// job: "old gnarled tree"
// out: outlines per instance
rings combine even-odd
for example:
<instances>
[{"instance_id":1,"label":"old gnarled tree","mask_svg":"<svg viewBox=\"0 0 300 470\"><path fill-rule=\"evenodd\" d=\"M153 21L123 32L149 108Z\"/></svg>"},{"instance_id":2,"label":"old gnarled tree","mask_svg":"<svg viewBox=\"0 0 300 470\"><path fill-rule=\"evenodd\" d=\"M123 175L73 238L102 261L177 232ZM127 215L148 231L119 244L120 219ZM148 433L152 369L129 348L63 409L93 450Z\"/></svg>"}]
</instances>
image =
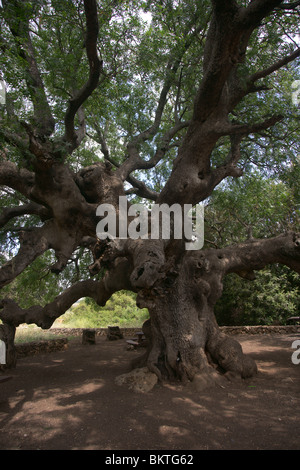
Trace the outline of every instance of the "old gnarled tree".
<instances>
[{"instance_id":1,"label":"old gnarled tree","mask_svg":"<svg viewBox=\"0 0 300 470\"><path fill-rule=\"evenodd\" d=\"M271 129L277 129L278 140L287 130L291 117L265 108L259 99L274 95L271 79L285 67L292 67L300 56L294 35L299 14L299 2L285 2L281 0L225 1L163 1L154 3L129 1L130 7L120 6L118 2L68 1L64 7L54 1L24 2L20 0L1 1L1 74L7 85L7 100L0 110L1 138L0 185L10 204L3 208L0 223L6 239L19 238L19 245L10 258L5 250L0 275L1 288L7 286L40 256L51 250L57 258L50 270L60 276L81 247L93 254L93 262L89 267L89 276L68 287L47 304L23 308L10 296L2 295L0 306L1 338L12 338L15 327L23 323L33 323L46 329L77 300L89 296L103 306L114 292L123 289L136 291L138 306L148 308L151 320L145 326L150 342L147 352L139 359L138 366L145 365L161 379L173 378L191 382L196 375L208 376L215 367L230 376L250 377L257 371L254 361L243 354L240 344L221 333L214 315L214 307L222 292L223 279L230 272L249 279L259 270L272 263L282 263L300 274L300 237L293 229L262 239L249 238L237 244L191 251L186 251L184 240L143 239L97 240L96 227L99 220L95 211L100 204L110 203L118 210L119 196L128 196L128 205L134 195L159 204L197 204L208 199L216 187L229 177L238 178L251 169L249 162L266 151L255 145L255 139L267 139ZM163 183L160 187L151 183L155 168L162 168ZM261 116L246 111L252 103ZM142 9L148 12L147 23L141 17ZM284 35L287 27L290 32L288 41ZM94 152L94 161L85 156Z\"/></svg>"}]
</instances>

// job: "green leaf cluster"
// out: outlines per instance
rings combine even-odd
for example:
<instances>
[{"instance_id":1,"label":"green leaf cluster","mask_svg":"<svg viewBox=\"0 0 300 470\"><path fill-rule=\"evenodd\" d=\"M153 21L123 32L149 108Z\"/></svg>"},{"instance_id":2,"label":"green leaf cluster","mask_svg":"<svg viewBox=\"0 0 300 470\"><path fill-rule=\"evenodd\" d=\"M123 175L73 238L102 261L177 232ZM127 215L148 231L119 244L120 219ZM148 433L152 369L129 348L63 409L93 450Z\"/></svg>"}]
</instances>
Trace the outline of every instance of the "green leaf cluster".
<instances>
[{"instance_id":1,"label":"green leaf cluster","mask_svg":"<svg viewBox=\"0 0 300 470\"><path fill-rule=\"evenodd\" d=\"M271 237L290 230L297 230L299 226L299 181L295 186L274 178L265 178L257 170L239 179L230 179L223 185L216 189L208 201L205 211L205 237L211 244L221 247L233 243L237 243L252 238L258 238ZM291 164L290 171L285 171L292 179L292 173L296 171Z\"/></svg>"},{"instance_id":2,"label":"green leaf cluster","mask_svg":"<svg viewBox=\"0 0 300 470\"><path fill-rule=\"evenodd\" d=\"M86 266L92 263L91 254L83 249L79 249L74 255L74 257L68 264L64 271L64 275L59 277L50 270L51 265L55 263L56 259L53 251L49 250L35 260L16 278L8 285L2 289L1 294L5 297L11 298L17 302L21 308L28 308L34 305L39 305L43 306L53 301L55 297L61 293L65 289L69 287L74 283L78 281L91 278ZM0 254L0 261L5 261L5 257Z\"/></svg>"},{"instance_id":3,"label":"green leaf cluster","mask_svg":"<svg viewBox=\"0 0 300 470\"><path fill-rule=\"evenodd\" d=\"M250 282L241 278L235 274L230 274L225 278L223 295L216 304L215 311L216 317L219 325L285 325L289 316L300 316L300 276L292 272L285 267L276 265L256 273L256 279Z\"/></svg>"},{"instance_id":4,"label":"green leaf cluster","mask_svg":"<svg viewBox=\"0 0 300 470\"><path fill-rule=\"evenodd\" d=\"M56 323L63 327L78 328L101 328L105 328L109 326L134 327L141 327L145 320L149 319L149 314L147 309L139 309L136 305L136 296L134 293L127 291L118 291L109 299L104 307L98 306L92 299L83 299L71 307Z\"/></svg>"},{"instance_id":5,"label":"green leaf cluster","mask_svg":"<svg viewBox=\"0 0 300 470\"><path fill-rule=\"evenodd\" d=\"M217 189L211 197L205 211L205 237L207 246L214 245L220 247L254 238L262 238L274 236L289 230L299 230L299 181L294 178L295 172L299 171L298 165L292 165L286 169L284 177L280 180L276 178L266 178L256 171L237 180L233 179ZM256 279L252 281L243 279L235 274L230 274L224 278L223 294L214 308L219 325L234 325L285 324L288 317L300 315L300 276L284 266L273 265L255 273Z\"/></svg>"}]
</instances>

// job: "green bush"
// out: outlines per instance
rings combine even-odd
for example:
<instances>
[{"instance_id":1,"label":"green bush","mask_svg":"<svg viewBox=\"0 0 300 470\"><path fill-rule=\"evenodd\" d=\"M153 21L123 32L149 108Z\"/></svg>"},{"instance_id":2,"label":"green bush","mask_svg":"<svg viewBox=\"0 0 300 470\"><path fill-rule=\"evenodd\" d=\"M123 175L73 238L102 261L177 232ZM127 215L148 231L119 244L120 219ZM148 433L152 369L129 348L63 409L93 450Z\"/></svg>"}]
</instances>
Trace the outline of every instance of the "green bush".
<instances>
[{"instance_id":1,"label":"green bush","mask_svg":"<svg viewBox=\"0 0 300 470\"><path fill-rule=\"evenodd\" d=\"M109 299L104 307L100 307L92 299L83 299L74 305L60 318L59 323L63 326L77 328L98 328L116 325L123 327L140 327L147 318L149 318L149 314L147 309L139 309L136 305L136 296L134 293L127 291L118 291Z\"/></svg>"},{"instance_id":2,"label":"green bush","mask_svg":"<svg viewBox=\"0 0 300 470\"><path fill-rule=\"evenodd\" d=\"M60 337L65 337L65 333L62 336L55 334L48 330L44 330L40 328L35 325L22 325L17 328L15 338L15 344L19 344L31 342L37 342L47 340L57 339Z\"/></svg>"},{"instance_id":3,"label":"green bush","mask_svg":"<svg viewBox=\"0 0 300 470\"><path fill-rule=\"evenodd\" d=\"M225 279L223 293L216 305L215 311L217 319L219 325L257 325L286 324L287 318L300 314L300 290L299 275L291 271L287 267L275 265L256 273L256 279L253 281L247 281L234 274L228 275Z\"/></svg>"}]
</instances>

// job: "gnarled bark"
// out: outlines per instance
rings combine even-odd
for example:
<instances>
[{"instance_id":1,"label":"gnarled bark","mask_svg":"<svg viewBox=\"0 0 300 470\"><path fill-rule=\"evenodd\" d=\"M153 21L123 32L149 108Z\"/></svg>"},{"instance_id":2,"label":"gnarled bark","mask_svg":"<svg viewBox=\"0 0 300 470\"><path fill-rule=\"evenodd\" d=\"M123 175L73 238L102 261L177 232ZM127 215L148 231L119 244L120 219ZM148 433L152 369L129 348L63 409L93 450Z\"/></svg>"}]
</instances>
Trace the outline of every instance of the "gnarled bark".
<instances>
[{"instance_id":1,"label":"gnarled bark","mask_svg":"<svg viewBox=\"0 0 300 470\"><path fill-rule=\"evenodd\" d=\"M224 274L223 267L219 261L201 253L191 255L184 255L182 259L166 272L163 279L155 283L151 289L141 291L138 296L138 304L149 309L151 320L151 345L144 358L145 362L151 371L155 372L160 379L166 378L177 379L185 382L192 381L197 374L202 373L206 375L213 371L212 363L216 363L223 371L245 377L255 372L255 366L250 359L245 359L239 344L221 334L214 316L214 306L222 292L222 278ZM248 361L250 367L246 366Z\"/></svg>"},{"instance_id":2,"label":"gnarled bark","mask_svg":"<svg viewBox=\"0 0 300 470\"><path fill-rule=\"evenodd\" d=\"M261 269L268 264L279 262L287 265L300 272L300 236L294 233L289 233L272 239L252 241L220 250L205 250L198 252L184 253L179 260L174 256L165 267L165 272L161 279L153 281L152 286L141 290L138 295L138 305L149 309L151 329L147 324L146 332L150 344L146 353L135 364L139 366L147 365L151 371L156 373L160 379L167 378L179 379L183 381L192 380L200 373L210 376L215 367L229 378L236 377L247 378L256 374L257 370L255 363L249 356L245 356L239 343L235 340L221 333L214 315L214 306L222 292L224 276L229 272L235 272L243 277L257 269Z\"/></svg>"},{"instance_id":3,"label":"gnarled bark","mask_svg":"<svg viewBox=\"0 0 300 470\"><path fill-rule=\"evenodd\" d=\"M130 263L127 259L117 259L110 271L106 273L101 281L88 280L80 281L76 283L59 295L51 302L45 306L37 305L25 309L21 308L11 298L5 298L0 301L0 319L5 323L15 327L23 323L31 324L32 323L44 329L49 329L55 320L59 317L79 299L86 296L94 299L100 305L104 305L114 292L123 289L128 289L131 287L127 272L132 269Z\"/></svg>"}]
</instances>

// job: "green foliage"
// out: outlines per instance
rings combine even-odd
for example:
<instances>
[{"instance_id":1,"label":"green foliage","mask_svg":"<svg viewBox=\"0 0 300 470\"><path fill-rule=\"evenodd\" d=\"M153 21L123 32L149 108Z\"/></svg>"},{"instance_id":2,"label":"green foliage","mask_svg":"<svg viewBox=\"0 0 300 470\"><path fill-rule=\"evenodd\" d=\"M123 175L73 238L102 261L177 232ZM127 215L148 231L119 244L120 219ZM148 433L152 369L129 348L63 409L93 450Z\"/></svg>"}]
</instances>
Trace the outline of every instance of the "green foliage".
<instances>
[{"instance_id":1,"label":"green foliage","mask_svg":"<svg viewBox=\"0 0 300 470\"><path fill-rule=\"evenodd\" d=\"M34 325L22 325L16 329L15 344L20 344L24 343L44 341L56 339L66 336L65 333L59 334L55 333L55 334L48 330L44 330ZM69 339L73 338L70 335L68 338Z\"/></svg>"},{"instance_id":2,"label":"green foliage","mask_svg":"<svg viewBox=\"0 0 300 470\"><path fill-rule=\"evenodd\" d=\"M285 170L284 182L275 177L267 179L256 171L237 180L233 179L220 187L214 192L209 201L205 213L205 237L208 246L213 245L220 247L254 238L272 237L286 231L299 229L299 183L294 176L299 169L298 165L291 165ZM224 280L223 293L216 306L215 311L219 325L285 324L288 317L300 314L300 276L284 266L275 265L256 273L256 280L252 281L243 279L234 274L228 275ZM287 184L288 177L292 180Z\"/></svg>"},{"instance_id":3,"label":"green foliage","mask_svg":"<svg viewBox=\"0 0 300 470\"><path fill-rule=\"evenodd\" d=\"M33 305L39 304L43 305L53 300L54 297L59 294L61 289L59 285L57 276L49 272L49 265L53 259L53 253L49 252L38 258L20 275L10 284L2 289L3 296L11 297L19 304L21 308L27 308Z\"/></svg>"},{"instance_id":4,"label":"green foliage","mask_svg":"<svg viewBox=\"0 0 300 470\"><path fill-rule=\"evenodd\" d=\"M45 305L50 302L65 289L77 281L90 278L86 266L91 263L91 257L90 253L86 252L82 249L79 249L74 257L64 270L64 277L59 277L50 271L50 267L55 261L55 257L53 251L48 251L38 258L29 266L11 283L3 288L1 292L3 296L13 298L19 304L21 308L28 308L33 305Z\"/></svg>"},{"instance_id":5,"label":"green foliage","mask_svg":"<svg viewBox=\"0 0 300 470\"><path fill-rule=\"evenodd\" d=\"M261 238L274 236L289 230L296 230L299 225L299 183L292 185L274 178L266 178L257 171L253 172L238 179L230 179L213 193L208 202L205 212L205 238L219 247L253 238ZM296 170L291 166L290 171L286 170L286 175Z\"/></svg>"},{"instance_id":6,"label":"green foliage","mask_svg":"<svg viewBox=\"0 0 300 470\"><path fill-rule=\"evenodd\" d=\"M112 326L116 325L123 327L141 327L144 321L150 317L147 309L139 309L136 305L135 294L127 291L118 291L108 301L104 307L99 307L92 299L83 299L73 306L60 318L59 323L63 326L77 328L87 327L96 328Z\"/></svg>"},{"instance_id":7,"label":"green foliage","mask_svg":"<svg viewBox=\"0 0 300 470\"><path fill-rule=\"evenodd\" d=\"M118 1L104 0L98 3L99 34L98 47L104 70L99 86L84 105L88 136L69 158L68 162L74 171L103 158L97 136L97 129L104 133L111 156L119 163L127 157L126 146L132 137L151 126L162 87L168 77L172 83L158 133L152 141L141 143L140 156L146 160L152 157L163 135L178 120L189 120L193 110L193 99L202 77L204 47L211 14L211 1L177 0L128 0ZM220 247L245 240L250 237L269 237L290 229L299 229L300 166L299 113L292 101L292 82L300 77L299 65L293 63L260 81L261 91L248 94L237 106L230 117L234 123L259 123L273 115L282 114L286 119L272 128L248 137L242 142L240 164L246 175L240 179L229 179L213 192L205 212L205 236L208 246ZM29 17L30 33L38 65L56 124L53 141L64 132L64 117L69 98L87 81L89 70L84 46L85 22L83 2L79 0L40 0L18 2L18 11L14 10L15 1L6 12L14 21ZM258 274L258 280L251 284L232 275L226 279L221 311L239 311L251 316L250 322L271 321L275 310L280 321L294 312L298 305L295 295L297 278L286 278L288 271L282 271L282 282L275 268ZM37 259L10 285L5 288L3 294L13 297L23 307L50 302L60 291L74 282L89 277L86 267L91 261L87 251L78 250L60 278L50 273L49 267L54 261L53 253L49 252ZM33 100L26 84L27 64L20 54L2 9L0 9L1 38L0 76L7 84L7 107L0 107L1 126L21 137L27 136L20 122L31 119ZM264 21L253 34L243 63L239 65L238 75L242 79L269 66L294 50L299 26L294 16L278 9L271 21ZM75 305L64 317L79 326L106 326L111 323L141 322L147 313L137 309L132 294L118 293L101 308L86 300ZM183 129L173 139L165 156L154 169L133 173L159 193L169 177L178 147L184 134ZM17 252L19 245L18 236L21 230L42 224L36 216L28 215L10 221L0 233L1 259L3 263ZM15 145L5 140L0 131L0 146L6 149L11 162L30 168L29 153L18 151ZM1 188L0 210L26 203L26 197L6 188ZM223 164L230 149L230 138L222 137L212 155L212 168ZM247 6L250 0L239 0L238 5ZM261 300L262 310L256 305ZM244 321L241 313L238 321Z\"/></svg>"},{"instance_id":8,"label":"green foliage","mask_svg":"<svg viewBox=\"0 0 300 470\"><path fill-rule=\"evenodd\" d=\"M292 316L300 315L300 276L292 272L285 267L275 265L270 268L257 272L255 281L248 281L241 278L235 274L230 274L225 278L223 295L216 304L215 311L216 317L219 325L259 325L286 324L286 320Z\"/></svg>"}]
</instances>

